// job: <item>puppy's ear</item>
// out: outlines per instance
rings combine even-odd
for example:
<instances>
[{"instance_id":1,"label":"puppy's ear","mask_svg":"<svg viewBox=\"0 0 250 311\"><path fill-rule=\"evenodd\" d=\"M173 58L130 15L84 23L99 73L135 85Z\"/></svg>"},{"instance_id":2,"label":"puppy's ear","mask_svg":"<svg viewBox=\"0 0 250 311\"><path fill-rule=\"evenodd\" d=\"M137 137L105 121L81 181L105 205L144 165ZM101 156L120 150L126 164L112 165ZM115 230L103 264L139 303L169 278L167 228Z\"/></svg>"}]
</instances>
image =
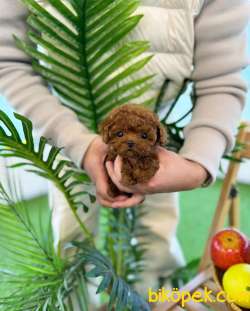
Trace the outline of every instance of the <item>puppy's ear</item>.
<instances>
[{"instance_id":1,"label":"puppy's ear","mask_svg":"<svg viewBox=\"0 0 250 311\"><path fill-rule=\"evenodd\" d=\"M116 119L117 117L120 112L123 108L123 106L119 107L118 107L112 110L100 124L99 127L99 132L101 135L103 139L104 143L106 143L106 145L109 141L109 134L110 128L114 123L115 125Z\"/></svg>"},{"instance_id":2,"label":"puppy's ear","mask_svg":"<svg viewBox=\"0 0 250 311\"><path fill-rule=\"evenodd\" d=\"M157 132L157 144L158 142L160 146L162 146L166 145L167 141L167 135L166 130L163 125L159 122L158 121Z\"/></svg>"},{"instance_id":3,"label":"puppy's ear","mask_svg":"<svg viewBox=\"0 0 250 311\"><path fill-rule=\"evenodd\" d=\"M115 122L115 120L119 110L116 108L117 109L113 109L100 124L99 127L99 131L103 139L104 143L108 144L110 136L109 138L109 134L110 128Z\"/></svg>"},{"instance_id":4,"label":"puppy's ear","mask_svg":"<svg viewBox=\"0 0 250 311\"><path fill-rule=\"evenodd\" d=\"M99 130L101 137L102 135L103 142L107 144L109 141L109 130L112 123L111 124L111 120L108 116L105 120L103 120L99 126Z\"/></svg>"}]
</instances>

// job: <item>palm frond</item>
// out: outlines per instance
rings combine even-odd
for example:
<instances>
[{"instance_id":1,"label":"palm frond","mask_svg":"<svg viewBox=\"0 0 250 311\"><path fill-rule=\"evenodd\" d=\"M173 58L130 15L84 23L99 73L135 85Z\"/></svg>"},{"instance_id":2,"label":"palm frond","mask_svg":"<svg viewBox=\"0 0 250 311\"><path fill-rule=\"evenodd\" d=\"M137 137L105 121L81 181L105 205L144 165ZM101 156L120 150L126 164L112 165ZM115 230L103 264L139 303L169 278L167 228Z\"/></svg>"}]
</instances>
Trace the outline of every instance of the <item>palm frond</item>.
<instances>
[{"instance_id":1,"label":"palm frond","mask_svg":"<svg viewBox=\"0 0 250 311\"><path fill-rule=\"evenodd\" d=\"M120 0L86 1L71 0L67 5L61 0L47 0L47 4L53 8L55 15L34 0L22 0L29 10L30 14L28 20L30 27L28 34L31 43L26 43L16 38L18 46L33 58L33 68L43 76L64 104L75 111L81 121L93 131L97 132L99 123L107 113L115 107L139 97L150 89L152 76L144 76L140 74L141 69L149 62L152 57L148 52L146 56L141 55L149 49L149 43L142 41L125 42L125 38L140 22L142 15L134 15L140 0Z\"/></svg>"},{"instance_id":2,"label":"palm frond","mask_svg":"<svg viewBox=\"0 0 250 311\"><path fill-rule=\"evenodd\" d=\"M101 233L105 238L100 244L100 248L104 253L105 255L109 257L117 274L125 280L129 284L133 286L136 282L140 281L140 274L144 269L144 257L147 245L146 246L147 235L149 235L149 231L147 227L143 226L140 221L141 217L143 217L145 213L143 206L136 206L138 207L119 210L115 210L105 209L102 211L103 215L100 229ZM139 240L143 235L144 243Z\"/></svg>"},{"instance_id":3,"label":"palm frond","mask_svg":"<svg viewBox=\"0 0 250 311\"><path fill-rule=\"evenodd\" d=\"M1 253L0 264L0 276L1 280L0 291L0 311L42 310L42 306L46 310L51 310L50 307L58 305L58 299L57 292L63 282L63 272L65 268L65 262L55 253L53 245L53 235L51 225L51 217L49 209L43 211L39 210L36 214L32 214L32 210L26 208L24 204L13 202L1 184L0 185L0 215L1 219L0 234L0 249ZM43 217L43 227L39 231L36 227L40 217Z\"/></svg>"},{"instance_id":4,"label":"palm frond","mask_svg":"<svg viewBox=\"0 0 250 311\"><path fill-rule=\"evenodd\" d=\"M128 310L135 311L149 311L150 309L148 304L141 298L139 294L128 285L121 277L117 275L110 260L97 250L90 246L87 241L83 242L73 242L73 245L80 249L79 253L77 255L78 258L83 261L85 265L89 265L93 267L86 273L87 277L95 277L93 278L101 277L102 279L97 289L96 293L101 293L107 290L110 294L108 309L109 311L113 310L120 311Z\"/></svg>"},{"instance_id":5,"label":"palm frond","mask_svg":"<svg viewBox=\"0 0 250 311\"><path fill-rule=\"evenodd\" d=\"M85 234L89 237L92 236L77 215L77 209L82 208L87 212L88 208L82 201L82 196L90 196L93 201L93 196L86 191L75 191L76 187L89 183L89 178L85 173L77 169L72 162L65 160L61 160L57 161L57 157L62 149L52 146L46 155L46 147L50 146L46 138L42 137L36 147L33 135L33 130L32 123L27 119L19 114L15 114L15 118L21 122L24 138L21 137L11 119L2 111L0 111L0 156L9 157L16 157L22 159L16 166L21 166L25 167L26 171L34 173L53 182L56 187L64 194L66 200Z\"/></svg>"},{"instance_id":6,"label":"palm frond","mask_svg":"<svg viewBox=\"0 0 250 311\"><path fill-rule=\"evenodd\" d=\"M27 205L24 201L15 202L10 198L0 182L0 214L1 218L0 233L0 276L1 280L0 289L0 311L57 311L72 311L71 305L72 301L71 297L74 297L74 305L82 311L88 311L89 300L86 285L84 264L70 260L67 258L62 259L54 250L54 245L51 221L51 211L47 205L39 206ZM16 190L15 185L15 180L11 180L9 184L12 189L8 189L14 194Z\"/></svg>"}]
</instances>

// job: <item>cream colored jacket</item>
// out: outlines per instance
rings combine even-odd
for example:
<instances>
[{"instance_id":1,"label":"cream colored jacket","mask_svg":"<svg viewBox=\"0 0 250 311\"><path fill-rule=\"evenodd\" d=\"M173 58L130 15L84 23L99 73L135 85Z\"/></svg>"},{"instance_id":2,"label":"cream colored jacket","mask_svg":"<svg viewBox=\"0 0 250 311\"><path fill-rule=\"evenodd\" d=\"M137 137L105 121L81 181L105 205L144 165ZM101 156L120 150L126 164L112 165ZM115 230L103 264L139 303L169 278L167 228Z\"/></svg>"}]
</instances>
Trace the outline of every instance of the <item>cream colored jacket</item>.
<instances>
[{"instance_id":1,"label":"cream colored jacket","mask_svg":"<svg viewBox=\"0 0 250 311\"><path fill-rule=\"evenodd\" d=\"M204 166L214 178L216 174L221 156L232 148L236 129L244 103L246 91L246 86L240 75L241 70L247 65L247 59L245 49L246 38L245 29L249 18L250 6L248 0L143 0L138 12L145 14L138 27L129 38L150 40L151 50L155 55L150 64L146 67L145 71L156 74L152 93L158 92L160 87L165 79L170 79L171 83L165 98L166 104L176 96L184 79L189 78L193 79L197 94L196 107L194 111L192 120L185 130L185 143L180 153L186 158L196 161ZM12 34L25 38L26 28L25 19L28 13L18 0L0 0L0 93L6 96L13 107L31 119L42 135L52 139L56 145L64 146L66 154L76 163L80 165L85 152L95 135L89 132L78 120L74 113L61 105L58 99L51 94L40 77L33 72L29 58L15 46Z\"/></svg>"}]
</instances>

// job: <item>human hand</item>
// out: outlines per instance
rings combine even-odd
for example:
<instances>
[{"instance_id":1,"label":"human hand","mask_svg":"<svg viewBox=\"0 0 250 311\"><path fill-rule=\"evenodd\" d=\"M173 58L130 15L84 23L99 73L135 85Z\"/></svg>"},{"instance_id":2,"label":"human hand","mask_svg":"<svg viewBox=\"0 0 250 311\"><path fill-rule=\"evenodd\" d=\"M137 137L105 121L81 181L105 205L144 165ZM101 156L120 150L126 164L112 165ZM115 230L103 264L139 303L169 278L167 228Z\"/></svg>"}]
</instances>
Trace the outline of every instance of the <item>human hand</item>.
<instances>
[{"instance_id":1,"label":"human hand","mask_svg":"<svg viewBox=\"0 0 250 311\"><path fill-rule=\"evenodd\" d=\"M82 166L92 180L96 187L96 196L97 202L101 205L105 207L115 207L114 204L121 203L122 207L128 207L137 205L144 200L144 195L138 193L134 193L129 197L125 195L121 195L116 197L111 197L108 193L109 186L107 173L104 164L105 159L108 150L108 146L103 142L101 137L97 136L91 143L86 152L82 162Z\"/></svg>"},{"instance_id":2,"label":"human hand","mask_svg":"<svg viewBox=\"0 0 250 311\"><path fill-rule=\"evenodd\" d=\"M172 192L190 190L201 186L208 176L207 170L197 163L186 159L181 156L162 147L157 147L157 152L160 164L160 166L154 177L150 179L147 183L134 185L135 186L126 187L121 184L121 171L122 159L118 156L113 164L112 162L106 162L106 167L109 175L112 180L120 190L133 193L149 194L165 192ZM118 201L115 207L120 207L121 205Z\"/></svg>"}]
</instances>

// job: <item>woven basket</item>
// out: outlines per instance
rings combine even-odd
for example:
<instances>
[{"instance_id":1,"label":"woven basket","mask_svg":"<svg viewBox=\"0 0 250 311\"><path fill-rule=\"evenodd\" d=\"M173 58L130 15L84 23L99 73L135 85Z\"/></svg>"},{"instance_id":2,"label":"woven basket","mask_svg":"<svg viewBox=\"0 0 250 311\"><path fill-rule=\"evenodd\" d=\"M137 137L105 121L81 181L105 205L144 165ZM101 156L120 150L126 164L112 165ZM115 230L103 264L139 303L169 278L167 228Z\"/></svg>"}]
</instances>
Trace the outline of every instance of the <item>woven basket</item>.
<instances>
[{"instance_id":1,"label":"woven basket","mask_svg":"<svg viewBox=\"0 0 250 311\"><path fill-rule=\"evenodd\" d=\"M215 281L217 285L220 289L220 290L224 292L222 285L222 280L224 272L223 271L219 269L214 266L213 267L213 276ZM250 309L248 309L242 308L235 304L230 302L227 302L227 304L230 309L230 310L237 311L249 311ZM226 298L226 295L225 296Z\"/></svg>"}]
</instances>

